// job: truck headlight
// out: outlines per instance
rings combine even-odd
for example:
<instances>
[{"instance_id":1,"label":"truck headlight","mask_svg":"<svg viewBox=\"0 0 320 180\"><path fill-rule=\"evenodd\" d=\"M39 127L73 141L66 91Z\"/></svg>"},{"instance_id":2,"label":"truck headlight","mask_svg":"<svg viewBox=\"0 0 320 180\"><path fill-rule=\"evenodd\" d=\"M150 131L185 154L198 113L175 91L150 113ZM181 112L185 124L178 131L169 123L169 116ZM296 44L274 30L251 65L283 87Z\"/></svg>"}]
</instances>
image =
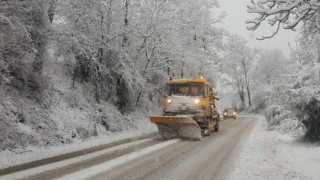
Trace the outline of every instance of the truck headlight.
<instances>
[{"instance_id":1,"label":"truck headlight","mask_svg":"<svg viewBox=\"0 0 320 180\"><path fill-rule=\"evenodd\" d=\"M169 104L173 101L171 99L167 99L166 103L167 102Z\"/></svg>"},{"instance_id":2,"label":"truck headlight","mask_svg":"<svg viewBox=\"0 0 320 180\"><path fill-rule=\"evenodd\" d=\"M195 102L197 104L201 103L200 102L200 100L199 99L195 99L194 103Z\"/></svg>"}]
</instances>

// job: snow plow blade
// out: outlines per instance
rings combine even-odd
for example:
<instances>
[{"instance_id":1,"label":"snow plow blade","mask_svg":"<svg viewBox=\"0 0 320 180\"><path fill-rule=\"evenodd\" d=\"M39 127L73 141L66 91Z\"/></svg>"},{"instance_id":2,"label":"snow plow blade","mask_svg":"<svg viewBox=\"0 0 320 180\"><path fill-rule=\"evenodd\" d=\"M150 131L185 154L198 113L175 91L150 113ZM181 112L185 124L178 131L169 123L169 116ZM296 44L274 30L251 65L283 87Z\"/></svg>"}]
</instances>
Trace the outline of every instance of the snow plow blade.
<instances>
[{"instance_id":1,"label":"snow plow blade","mask_svg":"<svg viewBox=\"0 0 320 180\"><path fill-rule=\"evenodd\" d=\"M191 118L187 116L149 116L150 121L156 123L157 126L160 134L164 139L170 139L179 136L183 138L187 138L193 140L200 140L201 138L201 129L199 125Z\"/></svg>"}]
</instances>

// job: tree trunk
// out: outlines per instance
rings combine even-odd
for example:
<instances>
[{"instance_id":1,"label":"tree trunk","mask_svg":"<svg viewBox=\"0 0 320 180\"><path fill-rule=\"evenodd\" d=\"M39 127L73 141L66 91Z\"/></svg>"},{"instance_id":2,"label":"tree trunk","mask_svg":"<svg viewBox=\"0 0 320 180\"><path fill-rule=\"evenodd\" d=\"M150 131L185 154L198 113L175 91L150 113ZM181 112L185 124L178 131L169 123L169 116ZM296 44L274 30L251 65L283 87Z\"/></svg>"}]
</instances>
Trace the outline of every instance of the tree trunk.
<instances>
[{"instance_id":1,"label":"tree trunk","mask_svg":"<svg viewBox=\"0 0 320 180\"><path fill-rule=\"evenodd\" d=\"M318 51L318 61L316 62L320 63L320 45L319 38L317 38L317 45L318 49L317 47Z\"/></svg>"},{"instance_id":2,"label":"tree trunk","mask_svg":"<svg viewBox=\"0 0 320 180\"><path fill-rule=\"evenodd\" d=\"M251 97L249 84L249 80L248 79L247 86L247 90L248 100L249 106L253 105L251 103Z\"/></svg>"},{"instance_id":3,"label":"tree trunk","mask_svg":"<svg viewBox=\"0 0 320 180\"><path fill-rule=\"evenodd\" d=\"M144 79L144 76L148 67L150 62L151 62L151 58L153 55L155 51L156 46L154 44L154 48L153 46L152 51L150 55L148 53L148 45L146 42L146 49L145 53L147 61L147 62L143 71L142 76ZM137 98L136 103L137 106L138 104L139 100L141 96L141 93L143 92L140 91Z\"/></svg>"},{"instance_id":4,"label":"tree trunk","mask_svg":"<svg viewBox=\"0 0 320 180\"><path fill-rule=\"evenodd\" d=\"M120 111L123 113L125 107L127 102L127 98L125 97L126 95L125 91L126 91L125 83L121 82L123 81L122 76L123 75L119 74L117 76L117 81L116 90L118 99L118 103ZM125 0L125 13L124 22L125 30L127 30L129 23L128 18L129 4L129 0ZM125 48L123 49L128 48L128 38L127 34L125 34L122 43L122 47ZM120 65L121 67L121 64Z\"/></svg>"},{"instance_id":5,"label":"tree trunk","mask_svg":"<svg viewBox=\"0 0 320 180\"><path fill-rule=\"evenodd\" d=\"M55 12L55 11L57 4L56 0L49 0L49 7L47 12L49 19L50 23L52 23L54 18Z\"/></svg>"},{"instance_id":6,"label":"tree trunk","mask_svg":"<svg viewBox=\"0 0 320 180\"><path fill-rule=\"evenodd\" d=\"M182 62L181 73L181 78L184 78L184 62Z\"/></svg>"},{"instance_id":7,"label":"tree trunk","mask_svg":"<svg viewBox=\"0 0 320 180\"><path fill-rule=\"evenodd\" d=\"M238 92L240 99L242 102L245 107L244 89L243 84L238 78L237 80Z\"/></svg>"},{"instance_id":8,"label":"tree trunk","mask_svg":"<svg viewBox=\"0 0 320 180\"><path fill-rule=\"evenodd\" d=\"M249 106L251 106L251 101L250 92L249 85L250 87L249 80L248 71L248 67L246 66L248 66L246 62L245 63L245 59L243 59L242 65L243 67L245 79L246 87L247 91L248 99Z\"/></svg>"},{"instance_id":9,"label":"tree trunk","mask_svg":"<svg viewBox=\"0 0 320 180\"><path fill-rule=\"evenodd\" d=\"M100 103L100 98L99 87L99 83L97 82L94 83L95 90L95 94L93 95L95 95L95 99L97 103Z\"/></svg>"},{"instance_id":10,"label":"tree trunk","mask_svg":"<svg viewBox=\"0 0 320 180\"><path fill-rule=\"evenodd\" d=\"M40 18L35 19L35 25L31 30L31 37L34 43L37 50L33 64L33 69L35 73L41 74L42 72L44 62L46 54L47 46L46 48L49 39L48 36L49 36L48 31L52 30L51 29L51 25L49 23L49 19L47 15L48 11L48 2L46 1L41 1L39 5L41 6Z\"/></svg>"},{"instance_id":11,"label":"tree trunk","mask_svg":"<svg viewBox=\"0 0 320 180\"><path fill-rule=\"evenodd\" d=\"M102 62L103 54L104 37L104 36L103 32L104 33L103 25L104 21L104 14L102 8L102 3L100 0L100 35L101 33L100 40L100 46L98 52L98 61L101 63Z\"/></svg>"},{"instance_id":12,"label":"tree trunk","mask_svg":"<svg viewBox=\"0 0 320 180\"><path fill-rule=\"evenodd\" d=\"M119 75L117 77L117 83L116 90L118 99L119 97L118 103L119 109L121 112L122 114L123 112L125 107L126 101L125 103L124 93L124 89L122 81L122 77L123 76Z\"/></svg>"},{"instance_id":13,"label":"tree trunk","mask_svg":"<svg viewBox=\"0 0 320 180\"><path fill-rule=\"evenodd\" d=\"M244 106L245 106L244 91L244 84L243 75L238 75L241 73L237 72L237 68L235 66L234 68L234 72L236 72L236 76L235 77L237 85L238 94ZM242 77L239 77L240 76Z\"/></svg>"},{"instance_id":14,"label":"tree trunk","mask_svg":"<svg viewBox=\"0 0 320 180\"><path fill-rule=\"evenodd\" d=\"M148 59L143 72L142 77L144 77L146 70L150 62L150 59ZM141 96L142 91L141 93L141 90L138 94L138 96L136 102L136 106L137 106Z\"/></svg>"},{"instance_id":15,"label":"tree trunk","mask_svg":"<svg viewBox=\"0 0 320 180\"><path fill-rule=\"evenodd\" d=\"M170 76L171 72L171 70L169 64L169 60L167 60L167 75Z\"/></svg>"},{"instance_id":16,"label":"tree trunk","mask_svg":"<svg viewBox=\"0 0 320 180\"><path fill-rule=\"evenodd\" d=\"M124 21L125 29L127 28L129 24L128 16L129 6L129 2L130 4L129 0L125 0L125 14ZM125 35L122 43L122 47L127 47L128 45L128 39L127 35Z\"/></svg>"},{"instance_id":17,"label":"tree trunk","mask_svg":"<svg viewBox=\"0 0 320 180\"><path fill-rule=\"evenodd\" d=\"M104 16L102 8L102 3L100 0L100 35L101 33L100 40L100 46L97 53L97 58L99 63L102 63L103 59L103 53L104 37L103 30ZM98 76L95 80L95 98L96 102L100 103L101 97L102 90L101 92L102 83L101 78L102 80L101 74L99 69L99 65L97 64L98 73L97 77Z\"/></svg>"}]
</instances>

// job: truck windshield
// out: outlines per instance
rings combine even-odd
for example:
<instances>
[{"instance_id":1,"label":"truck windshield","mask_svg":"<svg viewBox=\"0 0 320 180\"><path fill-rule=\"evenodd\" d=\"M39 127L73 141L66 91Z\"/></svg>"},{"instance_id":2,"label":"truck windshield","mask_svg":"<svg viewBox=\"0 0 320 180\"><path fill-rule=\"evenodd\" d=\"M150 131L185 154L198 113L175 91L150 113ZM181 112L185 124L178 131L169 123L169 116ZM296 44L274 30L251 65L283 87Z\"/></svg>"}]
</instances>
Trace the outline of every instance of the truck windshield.
<instances>
[{"instance_id":1,"label":"truck windshield","mask_svg":"<svg viewBox=\"0 0 320 180\"><path fill-rule=\"evenodd\" d=\"M204 84L202 83L177 83L173 84L168 84L167 89L167 95L170 96L175 95L192 96L204 96Z\"/></svg>"}]
</instances>

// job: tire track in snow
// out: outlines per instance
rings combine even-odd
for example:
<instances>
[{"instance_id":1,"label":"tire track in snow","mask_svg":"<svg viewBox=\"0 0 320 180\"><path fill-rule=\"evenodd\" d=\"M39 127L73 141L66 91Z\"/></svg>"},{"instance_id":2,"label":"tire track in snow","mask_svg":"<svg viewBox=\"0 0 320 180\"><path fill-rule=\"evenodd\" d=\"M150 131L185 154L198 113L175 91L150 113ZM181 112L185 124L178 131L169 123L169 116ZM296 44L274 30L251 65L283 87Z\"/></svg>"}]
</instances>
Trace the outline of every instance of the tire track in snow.
<instances>
[{"instance_id":1,"label":"tire track in snow","mask_svg":"<svg viewBox=\"0 0 320 180\"><path fill-rule=\"evenodd\" d=\"M85 179L89 179L89 178L116 167L138 158L141 157L165 147L169 146L182 141L179 139L175 139L167 141L166 141L137 151L131 153L111 160L106 162L86 169L82 169L82 170L62 177L57 180L62 180L79 179L77 180Z\"/></svg>"}]
</instances>

